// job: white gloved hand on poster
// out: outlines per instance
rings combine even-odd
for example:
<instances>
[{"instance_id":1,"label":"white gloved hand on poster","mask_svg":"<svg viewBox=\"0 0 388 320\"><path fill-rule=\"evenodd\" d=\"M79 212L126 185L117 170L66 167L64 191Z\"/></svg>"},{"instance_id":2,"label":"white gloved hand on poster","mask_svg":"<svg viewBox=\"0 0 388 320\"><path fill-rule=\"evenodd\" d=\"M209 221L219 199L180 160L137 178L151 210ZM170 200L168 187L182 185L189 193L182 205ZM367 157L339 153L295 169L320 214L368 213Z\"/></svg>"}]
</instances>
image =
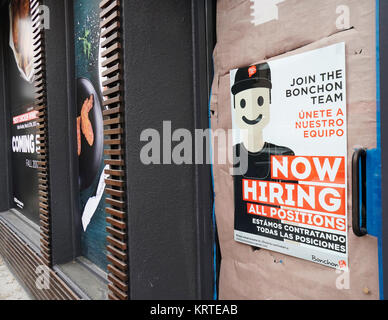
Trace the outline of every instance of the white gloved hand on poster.
<instances>
[{"instance_id":1,"label":"white gloved hand on poster","mask_svg":"<svg viewBox=\"0 0 388 320\"><path fill-rule=\"evenodd\" d=\"M105 187L106 186L105 181L109 176L110 175L105 174L105 170L109 170L109 165L106 165L103 170L100 177L96 193L96 195L88 199L88 200L85 206L82 216L82 224L85 232L101 200Z\"/></svg>"}]
</instances>

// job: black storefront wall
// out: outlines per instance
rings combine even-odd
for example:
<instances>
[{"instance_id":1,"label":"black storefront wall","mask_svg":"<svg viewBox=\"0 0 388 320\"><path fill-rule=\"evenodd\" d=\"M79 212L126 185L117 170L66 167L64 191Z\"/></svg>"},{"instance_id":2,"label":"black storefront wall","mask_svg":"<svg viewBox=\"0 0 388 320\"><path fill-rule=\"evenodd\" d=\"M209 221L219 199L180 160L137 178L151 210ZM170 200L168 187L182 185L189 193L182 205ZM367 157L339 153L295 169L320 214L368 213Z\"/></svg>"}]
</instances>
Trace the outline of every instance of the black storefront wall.
<instances>
[{"instance_id":1,"label":"black storefront wall","mask_svg":"<svg viewBox=\"0 0 388 320\"><path fill-rule=\"evenodd\" d=\"M211 55L214 44L215 1L122 1L123 67L124 81L126 149L126 166L128 233L129 299L212 299L214 294L214 234L212 216L212 194L210 165L169 165L145 166L140 161L139 154L143 144L140 140L140 132L148 127L161 130L163 121L172 121L172 128L185 128L191 130L208 127L208 98L212 75ZM45 49L48 116L51 233L51 250L53 265L65 263L80 255L80 224L78 202L78 171L76 148L75 108L74 57L72 6L71 1L46 0L41 2L50 9L50 29L45 30ZM9 140L1 139L0 146L4 151L0 156L1 174L8 183L2 184L0 191L2 210L10 209L11 180L9 174ZM9 138L9 112L7 108L7 90L4 86L3 76L0 88L2 118L0 122L0 131ZM5 71L3 56L0 68ZM2 38L2 45L8 43Z\"/></svg>"},{"instance_id":2,"label":"black storefront wall","mask_svg":"<svg viewBox=\"0 0 388 320\"><path fill-rule=\"evenodd\" d=\"M211 79L211 54L214 43L213 30L215 26L214 9L215 1L142 1L124 1L123 6L125 93L126 111L125 115L128 215L129 241L130 295L134 299L212 299L214 282L213 267L213 239L210 165L145 165L141 163L139 155L143 144L139 143L140 133L147 128L153 128L162 133L162 121L171 121L172 129L185 128L191 131L208 127L208 96Z\"/></svg>"},{"instance_id":3,"label":"black storefront wall","mask_svg":"<svg viewBox=\"0 0 388 320\"><path fill-rule=\"evenodd\" d=\"M172 121L173 127L191 129L208 127L208 97L211 80L211 54L213 42L214 2L206 1L180 2L172 1L161 4L155 1L142 2L130 1L122 3L124 67L126 148L128 237L129 255L129 297L133 299L168 298L187 299L203 298L212 299L214 292L213 247L214 241L212 215L210 166L146 166L141 163L139 156L142 145L140 138L141 131L147 128L161 129L163 120ZM77 157L72 151L76 146L75 122L62 120L75 118L73 105L75 95L74 78L72 8L67 1L45 0L44 4L50 8L50 30L46 31L46 66L49 133L51 210L52 220L52 253L54 265L64 263L79 255L80 232L77 187ZM144 55L144 50L149 47L149 55ZM73 213L63 216L63 211ZM154 21L148 25L142 21ZM149 96L143 91L150 91Z\"/></svg>"},{"instance_id":4,"label":"black storefront wall","mask_svg":"<svg viewBox=\"0 0 388 320\"><path fill-rule=\"evenodd\" d=\"M128 236L129 299L212 299L214 292L212 203L210 166L183 166L171 165L145 166L140 161L140 151L143 144L140 140L140 132L147 128L161 129L163 120L172 122L173 128L208 128L208 97L211 80L211 54L214 43L214 1L171 1L160 3L156 1L128 1L122 3L125 114ZM77 175L77 160L69 150L76 149L75 122L62 120L75 118L73 107L75 88L70 79L74 79L72 8L67 1L45 0L44 4L50 8L50 30L46 31L46 63L48 118L49 124L50 184L52 219L52 242L53 264L63 263L78 255L80 226L75 224L78 220ZM65 211L74 213L64 216ZM62 121L60 126L52 125ZM145 25L144 21L154 21ZM64 138L64 131L69 139Z\"/></svg>"}]
</instances>

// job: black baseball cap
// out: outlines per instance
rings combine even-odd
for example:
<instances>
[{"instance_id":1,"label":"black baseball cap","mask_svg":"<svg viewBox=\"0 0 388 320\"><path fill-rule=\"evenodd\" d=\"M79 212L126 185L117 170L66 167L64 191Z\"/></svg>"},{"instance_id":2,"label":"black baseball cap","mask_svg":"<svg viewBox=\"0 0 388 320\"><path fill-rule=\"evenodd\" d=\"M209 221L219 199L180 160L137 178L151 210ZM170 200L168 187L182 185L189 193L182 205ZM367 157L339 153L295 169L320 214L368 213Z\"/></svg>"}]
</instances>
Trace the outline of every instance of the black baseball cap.
<instances>
[{"instance_id":1,"label":"black baseball cap","mask_svg":"<svg viewBox=\"0 0 388 320\"><path fill-rule=\"evenodd\" d=\"M272 89L271 76L271 71L268 63L263 63L261 64L254 65L247 67L238 69L235 78L235 83L232 87L232 91L233 95L235 95L240 92L248 89L262 87Z\"/></svg>"}]
</instances>

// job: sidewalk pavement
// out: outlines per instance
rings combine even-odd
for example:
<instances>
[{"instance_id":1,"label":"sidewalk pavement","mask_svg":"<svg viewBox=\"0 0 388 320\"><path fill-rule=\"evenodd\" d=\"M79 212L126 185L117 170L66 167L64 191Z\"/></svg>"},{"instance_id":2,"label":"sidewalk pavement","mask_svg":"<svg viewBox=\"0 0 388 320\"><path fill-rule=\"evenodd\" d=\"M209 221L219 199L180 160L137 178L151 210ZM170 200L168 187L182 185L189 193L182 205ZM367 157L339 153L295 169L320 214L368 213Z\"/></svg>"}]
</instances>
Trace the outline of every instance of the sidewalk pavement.
<instances>
[{"instance_id":1,"label":"sidewalk pavement","mask_svg":"<svg viewBox=\"0 0 388 320\"><path fill-rule=\"evenodd\" d=\"M31 300L29 296L21 286L12 274L8 268L5 264L3 259L0 255L0 300Z\"/></svg>"}]
</instances>

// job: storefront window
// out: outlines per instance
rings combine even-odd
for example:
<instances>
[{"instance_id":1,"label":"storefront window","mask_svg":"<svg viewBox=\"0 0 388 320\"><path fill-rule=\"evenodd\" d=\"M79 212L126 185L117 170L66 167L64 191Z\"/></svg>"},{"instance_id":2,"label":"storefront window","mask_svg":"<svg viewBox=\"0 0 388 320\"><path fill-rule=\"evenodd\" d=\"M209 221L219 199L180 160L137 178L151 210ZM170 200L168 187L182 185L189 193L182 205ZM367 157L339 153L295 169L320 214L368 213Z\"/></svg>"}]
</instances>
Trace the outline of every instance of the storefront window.
<instances>
[{"instance_id":1,"label":"storefront window","mask_svg":"<svg viewBox=\"0 0 388 320\"><path fill-rule=\"evenodd\" d=\"M77 150L79 161L80 209L82 213L82 224L83 228L82 241L82 252L84 256L100 267L105 270L107 265L106 256L106 222L104 189L105 185L103 153L104 147L102 107L102 97L100 79L100 38L99 15L100 9L98 0L75 0L74 5L75 68L77 92L77 119L73 119L77 122Z\"/></svg>"},{"instance_id":2,"label":"storefront window","mask_svg":"<svg viewBox=\"0 0 388 320\"><path fill-rule=\"evenodd\" d=\"M10 2L9 10L10 24L9 41L9 45L6 50L7 54L8 77L10 120L11 120L12 150L11 158L12 162L12 199L14 207L35 223L39 224L39 205L38 182L38 134L37 113L34 109L34 87L33 83L34 79L32 33L32 24L29 0L14 0Z\"/></svg>"}]
</instances>

